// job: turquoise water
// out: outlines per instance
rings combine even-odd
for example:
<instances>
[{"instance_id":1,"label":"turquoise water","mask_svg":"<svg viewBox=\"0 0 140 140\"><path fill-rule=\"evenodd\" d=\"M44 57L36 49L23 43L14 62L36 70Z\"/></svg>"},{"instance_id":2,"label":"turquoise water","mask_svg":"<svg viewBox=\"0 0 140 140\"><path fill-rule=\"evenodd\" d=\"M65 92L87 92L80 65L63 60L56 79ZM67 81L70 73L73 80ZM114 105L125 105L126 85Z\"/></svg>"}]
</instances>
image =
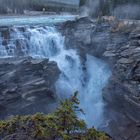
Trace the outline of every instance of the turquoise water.
<instances>
[{"instance_id":1,"label":"turquoise water","mask_svg":"<svg viewBox=\"0 0 140 140\"><path fill-rule=\"evenodd\" d=\"M39 25L37 24L46 25L51 25L60 23L70 20L74 20L76 17L76 15L51 15L51 16L49 15L47 16L43 16L27 17L18 17L20 16L16 17L0 17L0 26L5 26L20 25Z\"/></svg>"}]
</instances>

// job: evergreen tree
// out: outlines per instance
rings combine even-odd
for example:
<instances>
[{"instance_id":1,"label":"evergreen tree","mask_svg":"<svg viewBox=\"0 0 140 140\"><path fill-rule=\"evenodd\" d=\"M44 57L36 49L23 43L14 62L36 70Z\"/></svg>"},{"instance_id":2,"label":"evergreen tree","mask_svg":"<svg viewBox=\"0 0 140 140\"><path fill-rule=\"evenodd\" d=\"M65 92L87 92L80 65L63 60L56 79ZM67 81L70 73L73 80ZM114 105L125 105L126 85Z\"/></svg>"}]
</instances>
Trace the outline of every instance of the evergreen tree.
<instances>
[{"instance_id":1,"label":"evergreen tree","mask_svg":"<svg viewBox=\"0 0 140 140\"><path fill-rule=\"evenodd\" d=\"M9 120L5 121L0 120L0 139L4 139L7 140L12 139L23 140L27 139L34 140L85 140L110 140L110 138L103 133L97 131L93 128L89 129L88 130L84 121L79 119L77 115L77 112L83 113L83 112L79 107L79 103L80 103L77 97L78 92L75 92L73 96L70 97L72 98L67 99L60 103L60 105L54 113L46 115L38 113L38 114L26 116L17 116Z\"/></svg>"}]
</instances>

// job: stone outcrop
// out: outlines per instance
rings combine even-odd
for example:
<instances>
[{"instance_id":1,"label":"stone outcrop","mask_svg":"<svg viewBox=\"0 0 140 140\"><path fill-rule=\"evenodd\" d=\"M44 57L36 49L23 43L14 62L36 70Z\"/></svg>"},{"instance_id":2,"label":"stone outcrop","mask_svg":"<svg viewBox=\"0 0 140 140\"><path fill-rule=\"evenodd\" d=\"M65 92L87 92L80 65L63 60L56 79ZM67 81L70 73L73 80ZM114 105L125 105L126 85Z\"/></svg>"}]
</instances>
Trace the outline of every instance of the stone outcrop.
<instances>
[{"instance_id":1,"label":"stone outcrop","mask_svg":"<svg viewBox=\"0 0 140 140\"><path fill-rule=\"evenodd\" d=\"M38 112L42 112L46 113L51 112L54 108L57 101L57 96L55 93L55 83L59 77L60 72L55 62L51 62L50 63L48 59L41 60L37 60L30 57L26 57L28 58L10 58L0 59L0 117L2 118L11 115L22 114L32 114Z\"/></svg>"}]
</instances>

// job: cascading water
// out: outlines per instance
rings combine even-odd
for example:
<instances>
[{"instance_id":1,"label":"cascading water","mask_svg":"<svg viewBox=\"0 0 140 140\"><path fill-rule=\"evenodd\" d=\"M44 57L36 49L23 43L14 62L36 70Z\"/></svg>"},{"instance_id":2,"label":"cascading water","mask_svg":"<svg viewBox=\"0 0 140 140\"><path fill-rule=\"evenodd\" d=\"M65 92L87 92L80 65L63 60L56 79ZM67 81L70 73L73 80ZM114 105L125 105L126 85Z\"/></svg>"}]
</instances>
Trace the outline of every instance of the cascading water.
<instances>
[{"instance_id":1,"label":"cascading water","mask_svg":"<svg viewBox=\"0 0 140 140\"><path fill-rule=\"evenodd\" d=\"M56 83L56 91L59 97L61 98L65 97L69 97L74 91L79 91L79 96L81 103L81 107L83 108L86 115L81 117L85 119L89 126L93 126L98 127L103 119L103 108L102 93L102 89L107 82L110 75L109 67L102 61L92 56L87 55L87 60L85 64L86 70L82 70L82 64L79 56L75 50L70 49L66 49L64 43L65 38L54 28L56 27L45 26L47 27L37 27L33 28L26 27L23 33L23 29L13 28L9 35L10 37L6 42L6 46L3 46L2 39L4 38L0 37L0 57L23 56L31 56L35 58L48 58L51 60L56 62L58 66L61 71L61 75Z\"/></svg>"}]
</instances>

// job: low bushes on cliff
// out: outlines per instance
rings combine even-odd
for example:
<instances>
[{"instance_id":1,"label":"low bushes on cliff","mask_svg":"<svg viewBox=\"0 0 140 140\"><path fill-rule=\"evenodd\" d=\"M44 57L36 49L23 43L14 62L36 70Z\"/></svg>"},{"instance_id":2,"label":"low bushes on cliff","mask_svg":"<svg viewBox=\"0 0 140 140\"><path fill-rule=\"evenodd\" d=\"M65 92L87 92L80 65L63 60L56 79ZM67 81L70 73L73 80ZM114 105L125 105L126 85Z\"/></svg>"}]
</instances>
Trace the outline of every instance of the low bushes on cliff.
<instances>
[{"instance_id":1,"label":"low bushes on cliff","mask_svg":"<svg viewBox=\"0 0 140 140\"><path fill-rule=\"evenodd\" d=\"M48 115L40 114L25 116L16 116L13 118L9 120L4 121L0 120L0 138L4 140L14 140L12 139L21 140L71 140L109 140L110 138L103 133L99 132L92 128L91 129L87 129L85 122L82 120L78 119L76 111L77 112L83 112L79 107L79 101L77 97L77 93L75 93L70 99L66 99L66 100L60 103L60 107L53 113Z\"/></svg>"}]
</instances>

